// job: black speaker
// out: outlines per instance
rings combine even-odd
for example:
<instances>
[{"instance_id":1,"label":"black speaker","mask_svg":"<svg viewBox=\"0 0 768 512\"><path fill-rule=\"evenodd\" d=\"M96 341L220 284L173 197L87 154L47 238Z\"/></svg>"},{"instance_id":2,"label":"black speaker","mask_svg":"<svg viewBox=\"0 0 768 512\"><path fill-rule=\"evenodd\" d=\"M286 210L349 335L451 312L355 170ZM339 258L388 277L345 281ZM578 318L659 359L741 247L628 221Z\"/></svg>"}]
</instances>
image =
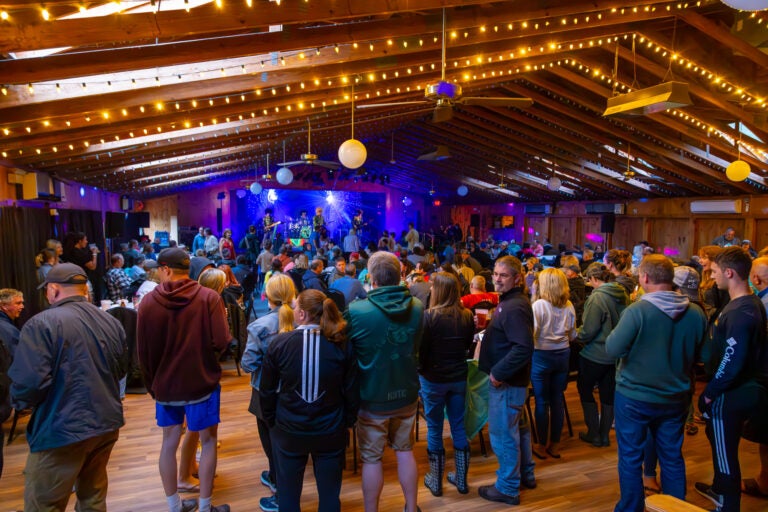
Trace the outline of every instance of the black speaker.
<instances>
[{"instance_id":1,"label":"black speaker","mask_svg":"<svg viewBox=\"0 0 768 512\"><path fill-rule=\"evenodd\" d=\"M136 212L132 215L136 215L136 223L138 227L144 228L148 228L150 225L150 216L149 212Z\"/></svg>"},{"instance_id":2,"label":"black speaker","mask_svg":"<svg viewBox=\"0 0 768 512\"><path fill-rule=\"evenodd\" d=\"M480 215L478 214L471 214L470 219L470 225L475 227L479 227L480 223Z\"/></svg>"},{"instance_id":3,"label":"black speaker","mask_svg":"<svg viewBox=\"0 0 768 512\"><path fill-rule=\"evenodd\" d=\"M217 208L217 234L221 234L223 230L223 215L222 208Z\"/></svg>"},{"instance_id":4,"label":"black speaker","mask_svg":"<svg viewBox=\"0 0 768 512\"><path fill-rule=\"evenodd\" d=\"M106 212L105 227L105 233L107 238L113 239L122 237L125 233L125 226L126 214L121 212Z\"/></svg>"},{"instance_id":5,"label":"black speaker","mask_svg":"<svg viewBox=\"0 0 768 512\"><path fill-rule=\"evenodd\" d=\"M600 226L601 233L614 233L615 225L615 214L611 213L601 215L601 222Z\"/></svg>"}]
</instances>

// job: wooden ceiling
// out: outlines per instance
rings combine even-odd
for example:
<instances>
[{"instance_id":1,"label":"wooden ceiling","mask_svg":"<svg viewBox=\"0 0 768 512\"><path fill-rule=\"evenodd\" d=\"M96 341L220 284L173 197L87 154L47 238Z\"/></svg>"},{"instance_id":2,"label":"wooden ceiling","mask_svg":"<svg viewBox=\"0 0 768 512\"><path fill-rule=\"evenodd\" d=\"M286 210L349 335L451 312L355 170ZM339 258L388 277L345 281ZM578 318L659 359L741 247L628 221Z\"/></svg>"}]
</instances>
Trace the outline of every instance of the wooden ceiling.
<instances>
[{"instance_id":1,"label":"wooden ceiling","mask_svg":"<svg viewBox=\"0 0 768 512\"><path fill-rule=\"evenodd\" d=\"M311 150L323 160L337 161L338 146L351 136L352 93L356 104L421 101L426 86L440 80L443 7L447 18L446 77L462 86L464 96L529 97L535 103L528 109L457 105L452 120L435 123L432 102L354 110L354 137L365 144L369 156L362 169L331 172L315 166L292 167L296 179L309 185L342 188L351 181L374 181L407 191L472 202L526 202L752 194L766 193L768 56L760 49L768 38L768 13L740 13L717 1L557 0L507 1L401 0L358 2L327 0L127 0L119 1L45 0L49 20L43 20L41 4L22 0L0 0L4 20L0 20L0 152L8 164L134 196L158 196L216 181L263 178L268 153L272 176L283 159L296 160L307 151L307 120L312 126ZM607 98L671 79L690 83L691 106L639 117L603 117ZM739 137L742 157L753 169L745 182L728 181L724 170L736 157ZM416 160L439 145L447 147L452 158L438 161ZM546 185L554 175L562 182L554 192ZM456 192L461 184L470 190L462 200ZM625 178L629 163L636 177Z\"/></svg>"}]
</instances>

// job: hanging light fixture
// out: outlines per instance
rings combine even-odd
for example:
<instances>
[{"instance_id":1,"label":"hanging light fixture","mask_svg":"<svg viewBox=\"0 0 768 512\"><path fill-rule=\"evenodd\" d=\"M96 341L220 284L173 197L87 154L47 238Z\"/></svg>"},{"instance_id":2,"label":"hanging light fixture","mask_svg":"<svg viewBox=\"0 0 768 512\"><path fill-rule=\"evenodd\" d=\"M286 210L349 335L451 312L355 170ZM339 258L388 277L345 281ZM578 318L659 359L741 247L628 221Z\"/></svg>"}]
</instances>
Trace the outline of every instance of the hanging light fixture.
<instances>
[{"instance_id":1,"label":"hanging light fixture","mask_svg":"<svg viewBox=\"0 0 768 512\"><path fill-rule=\"evenodd\" d=\"M768 0L721 0L721 2L730 7L741 10L746 11L757 11L764 10L768 9Z\"/></svg>"},{"instance_id":2,"label":"hanging light fixture","mask_svg":"<svg viewBox=\"0 0 768 512\"><path fill-rule=\"evenodd\" d=\"M367 157L367 151L364 145L359 141L354 138L354 86L353 84L351 99L351 138L342 143L338 151L339 160L347 169L357 169L363 165Z\"/></svg>"},{"instance_id":3,"label":"hanging light fixture","mask_svg":"<svg viewBox=\"0 0 768 512\"><path fill-rule=\"evenodd\" d=\"M466 196L468 193L468 187L464 185L460 185L457 189L457 194L462 197Z\"/></svg>"},{"instance_id":4,"label":"hanging light fixture","mask_svg":"<svg viewBox=\"0 0 768 512\"><path fill-rule=\"evenodd\" d=\"M257 163L255 171L255 181L250 185L249 189L253 195L257 195L261 193L263 189L262 185L258 182L258 163Z\"/></svg>"},{"instance_id":5,"label":"hanging light fixture","mask_svg":"<svg viewBox=\"0 0 768 512\"><path fill-rule=\"evenodd\" d=\"M749 177L751 170L750 165L746 162L740 159L741 133L740 122L736 125L739 132L739 138L736 142L737 150L737 160L729 164L726 169L726 175L729 180L736 182L741 182L745 180Z\"/></svg>"}]
</instances>

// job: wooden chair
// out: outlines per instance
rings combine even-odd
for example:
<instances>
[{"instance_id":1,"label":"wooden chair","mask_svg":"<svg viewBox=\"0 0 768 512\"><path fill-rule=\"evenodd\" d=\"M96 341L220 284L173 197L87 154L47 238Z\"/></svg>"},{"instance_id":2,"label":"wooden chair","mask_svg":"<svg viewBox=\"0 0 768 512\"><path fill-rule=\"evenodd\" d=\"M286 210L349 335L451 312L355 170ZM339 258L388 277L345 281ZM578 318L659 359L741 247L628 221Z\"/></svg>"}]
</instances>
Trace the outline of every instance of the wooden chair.
<instances>
[{"instance_id":1,"label":"wooden chair","mask_svg":"<svg viewBox=\"0 0 768 512\"><path fill-rule=\"evenodd\" d=\"M238 376L241 376L240 360L244 351L247 341L247 321L245 312L241 306L237 304L230 304L226 306L227 312L227 317L229 325L230 334L236 343L235 352L233 356L235 363Z\"/></svg>"},{"instance_id":2,"label":"wooden chair","mask_svg":"<svg viewBox=\"0 0 768 512\"><path fill-rule=\"evenodd\" d=\"M15 437L15 431L17 426L18 420L20 416L25 415L31 414L31 409L24 409L22 410L14 409L12 422L8 438L6 445L10 445Z\"/></svg>"}]
</instances>

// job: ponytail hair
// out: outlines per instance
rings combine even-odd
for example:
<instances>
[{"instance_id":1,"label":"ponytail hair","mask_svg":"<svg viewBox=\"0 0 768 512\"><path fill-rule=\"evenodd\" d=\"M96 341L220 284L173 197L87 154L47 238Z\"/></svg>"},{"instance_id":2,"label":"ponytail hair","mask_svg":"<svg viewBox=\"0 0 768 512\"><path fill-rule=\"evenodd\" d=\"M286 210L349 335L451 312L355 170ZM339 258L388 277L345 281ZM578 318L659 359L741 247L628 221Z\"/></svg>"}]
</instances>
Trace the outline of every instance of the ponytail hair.
<instances>
[{"instance_id":1,"label":"ponytail hair","mask_svg":"<svg viewBox=\"0 0 768 512\"><path fill-rule=\"evenodd\" d=\"M346 323L343 319L342 315L334 301L328 298L321 292L317 290L309 289L300 293L298 297L298 307L302 310L307 312L311 321L319 324L322 335L331 342L338 343L346 342Z\"/></svg>"},{"instance_id":2,"label":"ponytail hair","mask_svg":"<svg viewBox=\"0 0 768 512\"><path fill-rule=\"evenodd\" d=\"M296 296L293 280L288 276L284 274L273 274L267 282L265 293L270 302L278 307L278 332L283 333L292 331L294 322L294 313L291 304Z\"/></svg>"},{"instance_id":3,"label":"ponytail hair","mask_svg":"<svg viewBox=\"0 0 768 512\"><path fill-rule=\"evenodd\" d=\"M41 267L45 263L52 260L54 265L58 262L58 258L55 250L46 247L37 254L35 258L35 264L37 268Z\"/></svg>"}]
</instances>

